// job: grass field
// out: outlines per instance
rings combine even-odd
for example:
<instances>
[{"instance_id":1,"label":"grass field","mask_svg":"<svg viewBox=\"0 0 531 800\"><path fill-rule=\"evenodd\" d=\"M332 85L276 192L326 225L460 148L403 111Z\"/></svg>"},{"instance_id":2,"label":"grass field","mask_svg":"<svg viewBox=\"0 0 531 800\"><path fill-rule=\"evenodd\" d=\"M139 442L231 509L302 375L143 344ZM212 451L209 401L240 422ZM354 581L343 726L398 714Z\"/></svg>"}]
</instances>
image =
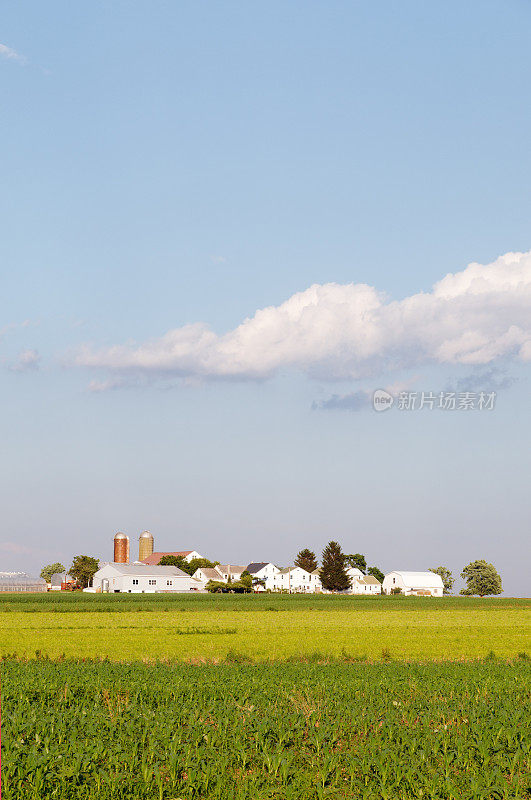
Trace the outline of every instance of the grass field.
<instances>
[{"instance_id":1,"label":"grass field","mask_svg":"<svg viewBox=\"0 0 531 800\"><path fill-rule=\"evenodd\" d=\"M362 799L367 800L452 800L521 799L531 796L530 763L531 737L529 708L531 668L524 658L509 663L491 660L458 664L281 664L205 666L153 664L132 664L6 659L3 663L3 800L119 800L261 800Z\"/></svg>"},{"instance_id":2,"label":"grass field","mask_svg":"<svg viewBox=\"0 0 531 800\"><path fill-rule=\"evenodd\" d=\"M2 789L4 800L177 800L349 800L356 797L365 800L500 800L531 798L529 709L531 601L504 599L296 596L48 595L0 596L0 642L2 681Z\"/></svg>"},{"instance_id":3,"label":"grass field","mask_svg":"<svg viewBox=\"0 0 531 800\"><path fill-rule=\"evenodd\" d=\"M52 657L107 657L114 660L167 659L218 661L237 656L259 661L314 656L318 653L338 657L409 660L481 658L493 651L497 656L511 658L531 649L531 601L506 599L428 598L241 595L190 596L145 595L97 596L71 594L49 595L6 595L0 599L0 652L31 656L37 651Z\"/></svg>"}]
</instances>

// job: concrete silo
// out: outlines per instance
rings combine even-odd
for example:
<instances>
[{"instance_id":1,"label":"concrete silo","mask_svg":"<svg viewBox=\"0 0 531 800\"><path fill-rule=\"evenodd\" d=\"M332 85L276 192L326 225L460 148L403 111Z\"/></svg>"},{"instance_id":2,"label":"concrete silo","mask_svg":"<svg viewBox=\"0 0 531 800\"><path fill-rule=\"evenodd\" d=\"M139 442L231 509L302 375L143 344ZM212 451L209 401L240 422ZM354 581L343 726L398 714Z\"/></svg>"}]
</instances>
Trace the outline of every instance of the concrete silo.
<instances>
[{"instance_id":1,"label":"concrete silo","mask_svg":"<svg viewBox=\"0 0 531 800\"><path fill-rule=\"evenodd\" d=\"M154 539L151 533L146 530L141 533L139 537L139 561L143 561L147 558L152 555L154 548Z\"/></svg>"},{"instance_id":2,"label":"concrete silo","mask_svg":"<svg viewBox=\"0 0 531 800\"><path fill-rule=\"evenodd\" d=\"M129 537L122 532L117 532L114 538L114 563L129 563Z\"/></svg>"}]
</instances>

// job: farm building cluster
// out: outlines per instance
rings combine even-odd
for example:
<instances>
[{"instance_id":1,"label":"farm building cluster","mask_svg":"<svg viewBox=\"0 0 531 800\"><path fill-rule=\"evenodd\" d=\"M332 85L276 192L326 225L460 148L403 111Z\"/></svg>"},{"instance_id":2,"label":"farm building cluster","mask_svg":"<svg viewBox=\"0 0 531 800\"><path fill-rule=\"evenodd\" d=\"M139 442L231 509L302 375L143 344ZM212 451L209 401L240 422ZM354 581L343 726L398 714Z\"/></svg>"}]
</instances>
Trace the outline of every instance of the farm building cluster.
<instances>
[{"instance_id":1,"label":"farm building cluster","mask_svg":"<svg viewBox=\"0 0 531 800\"><path fill-rule=\"evenodd\" d=\"M223 564L218 563L213 566L199 566L191 575L178 567L160 564L164 557L172 556L190 563L196 560L206 560L197 550L165 552L154 552L153 537L147 530L139 536L139 560L130 564L129 538L121 532L116 534L114 542L114 561L102 564L95 574L89 591L96 592L156 593L163 592L205 592L214 585L222 591L241 580L244 574L250 576L254 592L293 593L328 593L322 584L319 570L308 571L298 566L283 568L272 562L252 562L245 565ZM344 593L365 596L399 592L405 595L422 595L439 597L443 595L443 582L439 575L432 572L415 572L395 571L386 575L383 584L373 575L366 575L357 567L349 567L346 571L351 585Z\"/></svg>"},{"instance_id":2,"label":"farm building cluster","mask_svg":"<svg viewBox=\"0 0 531 800\"><path fill-rule=\"evenodd\" d=\"M145 530L139 537L138 560L130 562L129 537L120 531L114 538L114 561L100 563L89 585L84 591L94 593L182 593L210 591L214 587L221 591L230 591L231 585L239 584L245 576L253 592L292 593L329 593L322 583L319 569L309 571L297 565L283 568L272 562L256 561L243 565L211 563L195 550L155 552L152 534ZM366 596L397 593L409 595L443 597L443 580L434 572L393 571L386 575L382 583L373 575L363 573L360 569L350 566L346 570L350 585L345 594ZM54 574L48 583L41 578L32 578L24 573L0 573L0 592L24 592L69 590L77 586L67 575ZM212 566L199 565L192 575L174 564L179 561L183 567L195 561L204 562Z\"/></svg>"}]
</instances>

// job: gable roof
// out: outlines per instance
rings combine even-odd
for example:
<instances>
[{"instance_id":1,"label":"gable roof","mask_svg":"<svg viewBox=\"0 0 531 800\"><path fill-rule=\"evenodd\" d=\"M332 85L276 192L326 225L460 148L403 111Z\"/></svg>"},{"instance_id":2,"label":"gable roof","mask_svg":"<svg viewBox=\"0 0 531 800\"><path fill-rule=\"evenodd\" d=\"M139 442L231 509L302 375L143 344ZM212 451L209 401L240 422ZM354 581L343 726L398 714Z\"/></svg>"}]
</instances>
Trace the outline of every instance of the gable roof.
<instances>
[{"instance_id":1,"label":"gable roof","mask_svg":"<svg viewBox=\"0 0 531 800\"><path fill-rule=\"evenodd\" d=\"M216 566L220 571L230 573L230 574L241 573L245 571L246 567L237 565L230 564L230 565L226 564L224 565L220 564Z\"/></svg>"},{"instance_id":2,"label":"gable roof","mask_svg":"<svg viewBox=\"0 0 531 800\"><path fill-rule=\"evenodd\" d=\"M378 581L375 577L371 575L366 575L368 576L363 576L363 578L358 582L363 583L369 585L376 585L381 586L380 581Z\"/></svg>"},{"instance_id":3,"label":"gable roof","mask_svg":"<svg viewBox=\"0 0 531 800\"><path fill-rule=\"evenodd\" d=\"M183 577L190 578L191 576L175 566L163 566L139 564L109 563L103 567L111 567L120 574L125 575L139 576L158 577Z\"/></svg>"},{"instance_id":4,"label":"gable roof","mask_svg":"<svg viewBox=\"0 0 531 800\"><path fill-rule=\"evenodd\" d=\"M405 587L410 588L431 588L435 587L439 588L443 588L443 582L441 577L437 574L429 571L423 572L397 571L396 570L389 574L393 574L400 575Z\"/></svg>"},{"instance_id":5,"label":"gable roof","mask_svg":"<svg viewBox=\"0 0 531 800\"><path fill-rule=\"evenodd\" d=\"M143 564L154 565L158 565L163 556L172 556L185 558L184 557L195 551L190 550L186 551L164 552L155 552L142 561Z\"/></svg>"},{"instance_id":6,"label":"gable roof","mask_svg":"<svg viewBox=\"0 0 531 800\"><path fill-rule=\"evenodd\" d=\"M251 575L256 573L263 569L266 566L272 562L251 562L246 568L246 569Z\"/></svg>"},{"instance_id":7,"label":"gable roof","mask_svg":"<svg viewBox=\"0 0 531 800\"><path fill-rule=\"evenodd\" d=\"M206 578L210 580L218 580L216 581L222 580L223 576L216 568L206 568L204 567L199 569Z\"/></svg>"}]
</instances>

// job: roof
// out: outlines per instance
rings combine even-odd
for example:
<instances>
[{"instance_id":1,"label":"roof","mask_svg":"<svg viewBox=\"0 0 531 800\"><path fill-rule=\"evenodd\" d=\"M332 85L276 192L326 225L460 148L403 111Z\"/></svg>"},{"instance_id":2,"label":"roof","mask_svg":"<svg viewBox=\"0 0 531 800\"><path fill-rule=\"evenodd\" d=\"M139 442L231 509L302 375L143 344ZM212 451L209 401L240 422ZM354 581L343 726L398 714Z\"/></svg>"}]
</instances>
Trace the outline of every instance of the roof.
<instances>
[{"instance_id":1,"label":"roof","mask_svg":"<svg viewBox=\"0 0 531 800\"><path fill-rule=\"evenodd\" d=\"M354 577L361 578L363 577L363 573L359 568L355 567L349 567L345 570L350 577Z\"/></svg>"},{"instance_id":2,"label":"roof","mask_svg":"<svg viewBox=\"0 0 531 800\"><path fill-rule=\"evenodd\" d=\"M32 586L46 586L46 581L40 577L34 577L22 572L4 572L0 572L0 586L5 587Z\"/></svg>"},{"instance_id":3,"label":"roof","mask_svg":"<svg viewBox=\"0 0 531 800\"><path fill-rule=\"evenodd\" d=\"M232 564L226 565L218 564L218 570L233 573L242 572L246 570L245 566L234 565Z\"/></svg>"},{"instance_id":4,"label":"roof","mask_svg":"<svg viewBox=\"0 0 531 800\"><path fill-rule=\"evenodd\" d=\"M161 552L155 552L142 561L143 564L153 565L157 565L164 556L171 556L183 558L195 551L189 550L187 551Z\"/></svg>"},{"instance_id":5,"label":"roof","mask_svg":"<svg viewBox=\"0 0 531 800\"><path fill-rule=\"evenodd\" d=\"M223 577L216 568L208 568L202 567L204 568L199 568L203 575L207 578L211 580L219 580Z\"/></svg>"},{"instance_id":6,"label":"roof","mask_svg":"<svg viewBox=\"0 0 531 800\"><path fill-rule=\"evenodd\" d=\"M53 573L50 579L50 583L53 585L60 585L65 579L64 573Z\"/></svg>"},{"instance_id":7,"label":"roof","mask_svg":"<svg viewBox=\"0 0 531 800\"><path fill-rule=\"evenodd\" d=\"M256 573L263 569L266 566L272 562L251 562L246 568L246 569L251 575Z\"/></svg>"},{"instance_id":8,"label":"roof","mask_svg":"<svg viewBox=\"0 0 531 800\"><path fill-rule=\"evenodd\" d=\"M360 582L365 584L372 585L376 585L381 586L380 581L378 581L375 577L371 575L367 575L360 579Z\"/></svg>"},{"instance_id":9,"label":"roof","mask_svg":"<svg viewBox=\"0 0 531 800\"><path fill-rule=\"evenodd\" d=\"M405 587L410 588L430 588L434 587L443 588L443 582L441 577L437 574L429 571L423 572L397 571L396 570L389 574L395 574L401 577Z\"/></svg>"},{"instance_id":10,"label":"roof","mask_svg":"<svg viewBox=\"0 0 531 800\"><path fill-rule=\"evenodd\" d=\"M104 566L112 566L118 572L124 575L154 576L182 577L190 578L191 576L182 570L174 566L164 566L140 564L138 565L134 564L112 563Z\"/></svg>"}]
</instances>

